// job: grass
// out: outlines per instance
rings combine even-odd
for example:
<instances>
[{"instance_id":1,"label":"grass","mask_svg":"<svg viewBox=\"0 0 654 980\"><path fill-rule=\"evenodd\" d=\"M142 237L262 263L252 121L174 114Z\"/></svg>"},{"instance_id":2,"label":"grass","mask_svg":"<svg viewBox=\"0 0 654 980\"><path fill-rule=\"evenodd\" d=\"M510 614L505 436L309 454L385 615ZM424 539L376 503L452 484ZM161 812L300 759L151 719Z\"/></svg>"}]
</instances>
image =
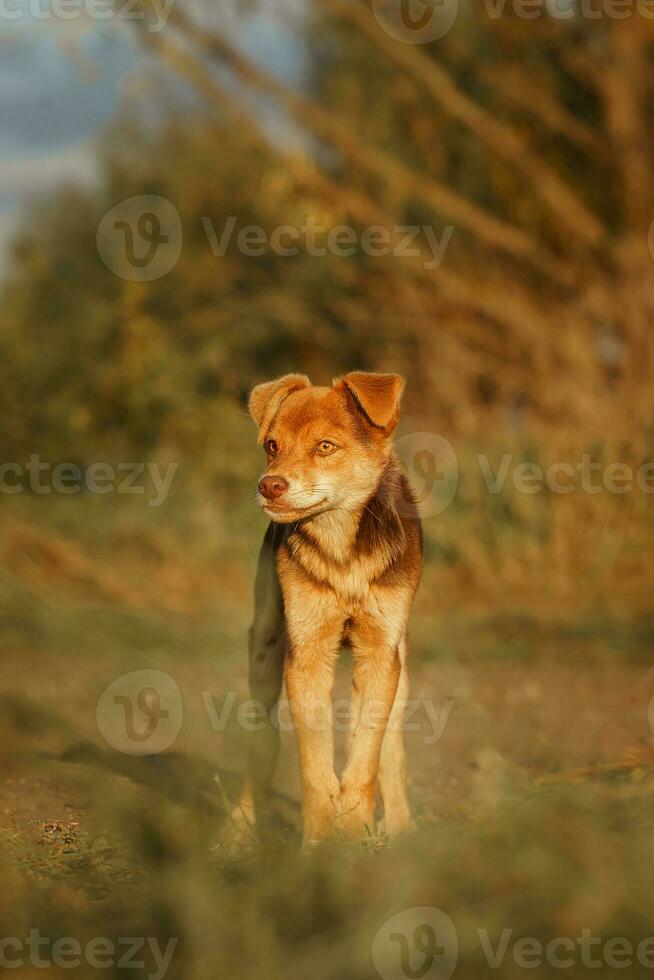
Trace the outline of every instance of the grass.
<instances>
[{"instance_id":1,"label":"grass","mask_svg":"<svg viewBox=\"0 0 654 980\"><path fill-rule=\"evenodd\" d=\"M308 852L300 850L297 763L292 733L285 733L275 796L276 833L262 841L252 834L245 847L233 847L225 799L237 798L247 745L236 711L246 694L245 638L250 612L250 586L259 538L258 521L247 508L234 510L230 529L191 499L171 519L148 513L145 527L130 503L107 510L96 547L92 548L98 501L56 502L44 512L35 501L10 502L0 529L0 639L4 669L0 686L0 873L0 937L27 937L32 927L50 940L73 936L82 946L98 935L117 945L127 935L178 941L166 976L194 980L247 973L250 978L333 978L401 977L398 942L387 938L384 924L398 913L409 944L419 923L408 909L434 907L448 914L459 938L456 977L523 976L515 941L532 936L545 945L556 936L576 940L586 928L604 940L623 936L636 943L654 931L649 910L654 856L654 761L648 711L654 680L646 671L652 640L652 618L641 603L593 603L586 592L556 604L523 588L471 588L466 535L449 547L456 523L428 526L428 537L443 544L432 549L412 621L411 660L417 724L407 735L411 792L420 830L400 843L376 835L358 846L333 843ZM141 757L122 754L103 740L95 717L102 690L122 675L141 668L164 671L174 679L184 704L180 736L165 753ZM104 976L156 976L156 957L146 948L142 968L108 966ZM484 949L496 949L511 929L501 968L490 968ZM439 714L449 704L445 727L435 741L426 703ZM232 696L234 707L222 725L212 724L207 697L219 713ZM566 975L585 976L589 968L576 956ZM346 662L337 679L337 697L348 693ZM97 969L82 961L75 976L97 975ZM608 970L611 952L597 947ZM546 963L532 975L549 975ZM648 969L635 961L633 975Z\"/></svg>"},{"instance_id":2,"label":"grass","mask_svg":"<svg viewBox=\"0 0 654 980\"><path fill-rule=\"evenodd\" d=\"M24 882L20 912L4 909L4 935L20 935L25 913L51 939L72 934L83 943L99 932L116 940L124 934L181 938L169 976L211 977L244 970L254 977L374 977L371 955L374 937L387 919L403 910L428 906L445 911L456 927L459 946L458 976L491 976L479 938L479 929L496 945L507 928L515 938L532 935L544 944L559 936L577 938L585 928L602 937L626 936L634 943L650 935L649 901L654 855L651 833L654 782L649 777L613 785L592 782L572 787L539 788L509 781L494 806L475 819L450 814L399 845L327 845L307 854L285 839L249 850L242 859L229 858L207 844L211 836L204 820L193 808L157 801L156 793L137 804L130 794L116 801L103 832L80 832L77 823L38 823L18 840L7 839L14 883ZM520 976L509 955L501 976ZM571 975L582 975L586 968L580 963Z\"/></svg>"}]
</instances>

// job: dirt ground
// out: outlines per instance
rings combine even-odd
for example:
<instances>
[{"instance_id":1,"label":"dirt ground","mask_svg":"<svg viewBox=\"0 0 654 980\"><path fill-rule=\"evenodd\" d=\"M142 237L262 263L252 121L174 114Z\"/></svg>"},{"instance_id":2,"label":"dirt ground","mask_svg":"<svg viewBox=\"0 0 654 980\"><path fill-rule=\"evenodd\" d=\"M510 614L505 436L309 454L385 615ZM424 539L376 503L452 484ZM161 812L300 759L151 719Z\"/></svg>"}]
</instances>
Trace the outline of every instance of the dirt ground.
<instances>
[{"instance_id":1,"label":"dirt ground","mask_svg":"<svg viewBox=\"0 0 654 980\"><path fill-rule=\"evenodd\" d=\"M590 778L582 770L632 768L637 779L641 763L645 771L654 761L648 715L649 698L654 694L654 676L640 665L604 659L583 668L553 657L524 662L411 663L412 698L405 724L411 797L419 822L429 823L458 814L480 814L491 805L503 782L512 778L537 783ZM168 655L160 668L171 673L181 692L185 715L179 738L161 757L134 758L116 753L104 740L96 725L97 692L103 680L112 676L112 660L83 655L74 662L67 658L65 675L57 670L50 654L4 654L0 699L19 728L22 749L11 763L8 759L0 785L0 827L31 836L40 834L45 847L60 840L55 825L74 825L74 835L93 830L84 790L76 781L76 769L85 770L93 759L113 770L120 779L146 785L155 793L174 792L174 772L179 771L189 793L219 799L214 779L215 773L236 794L247 754L247 687L245 659L187 659L171 668ZM282 750L275 786L284 815L297 827L299 791L295 742L286 710L281 710ZM335 687L337 758L342 765L350 666L345 652L339 665ZM166 778L158 788L151 772L166 772ZM156 657L147 656L148 668L156 669Z\"/></svg>"},{"instance_id":2,"label":"dirt ground","mask_svg":"<svg viewBox=\"0 0 654 980\"><path fill-rule=\"evenodd\" d=\"M448 914L458 934L457 978L524 977L524 970L510 952L500 970L490 966L478 935L537 937L543 943L593 930L604 936L644 940L651 934L651 883L654 876L654 734L653 623L645 607L628 618L619 609L549 610L507 597L472 606L437 591L447 572L430 570L411 619L411 701L405 725L410 793L419 832L391 845L381 832L358 845L330 844L307 854L301 844L297 753L287 714L281 709L282 751L275 784L273 837L251 837L234 848L228 812L239 794L248 746L247 638L254 546L250 542L231 567L182 561L173 548L136 555L132 539L121 565L115 530L106 555L21 524L0 541L6 569L0 576L0 876L0 937L25 937L35 927L51 940L136 936L180 940L167 976L172 980L205 980L247 973L251 980L368 980L381 974L372 954L376 937L397 914ZM343 764L350 663L343 653L335 685L338 766ZM165 743L146 755L125 751L128 713L125 690L134 709L133 728L143 733L151 720ZM137 692L164 684L163 714L139 707ZM117 690L123 706L107 729L104 707ZM84 962L74 971L50 967L56 977L97 977ZM156 977L154 969L115 969L104 977ZM44 976L27 959L19 975ZM565 975L587 976L587 967L578 961ZM652 975L636 965L630 976ZM533 976L550 976L548 963Z\"/></svg>"}]
</instances>

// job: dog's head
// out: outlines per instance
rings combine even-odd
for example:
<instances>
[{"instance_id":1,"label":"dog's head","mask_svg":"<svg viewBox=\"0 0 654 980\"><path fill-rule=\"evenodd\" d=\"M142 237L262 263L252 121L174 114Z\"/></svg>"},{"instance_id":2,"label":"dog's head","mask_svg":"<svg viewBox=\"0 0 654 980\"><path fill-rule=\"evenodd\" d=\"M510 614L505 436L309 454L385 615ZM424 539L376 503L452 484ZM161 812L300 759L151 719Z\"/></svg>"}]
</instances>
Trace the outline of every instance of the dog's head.
<instances>
[{"instance_id":1,"label":"dog's head","mask_svg":"<svg viewBox=\"0 0 654 980\"><path fill-rule=\"evenodd\" d=\"M338 508L355 511L364 505L376 488L392 452L391 437L399 418L399 405L405 382L399 375L352 372L339 379L335 379L331 388L313 386L305 375L289 375L255 387L249 401L250 412L259 429L259 439L267 455L267 468L258 485L260 505L275 522L287 523Z\"/></svg>"}]
</instances>

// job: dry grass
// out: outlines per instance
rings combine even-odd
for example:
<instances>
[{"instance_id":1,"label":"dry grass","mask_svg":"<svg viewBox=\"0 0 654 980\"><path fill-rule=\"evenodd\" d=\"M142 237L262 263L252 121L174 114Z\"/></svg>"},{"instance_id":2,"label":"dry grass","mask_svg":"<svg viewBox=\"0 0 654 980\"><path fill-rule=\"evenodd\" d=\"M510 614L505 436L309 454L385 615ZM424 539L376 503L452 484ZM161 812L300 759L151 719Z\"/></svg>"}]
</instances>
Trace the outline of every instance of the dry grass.
<instances>
[{"instance_id":1,"label":"dry grass","mask_svg":"<svg viewBox=\"0 0 654 980\"><path fill-rule=\"evenodd\" d=\"M504 928L543 939L578 935L581 929L638 939L649 934L649 885L654 858L649 830L654 806L654 771L647 705L654 683L643 664L651 649L652 629L633 611L627 618L593 604L597 594L582 594L553 620L551 596L516 577L482 589L484 578L471 556L448 554L459 540L455 524L471 520L464 506L441 536L442 519L429 529L428 570L413 621L413 695L441 710L453 703L440 739L434 742L428 716L419 712L417 730L408 734L412 794L421 832L392 846L380 835L357 846L336 845L300 852L297 771L293 734L286 733L275 798L276 833L233 846L225 802L237 797L247 740L233 716L223 731L212 730L201 694L208 691L219 709L230 689L246 696L244 640L250 605L245 589L217 592L211 575L196 589L206 557L199 543L191 562L171 548L124 547L124 512L120 532L108 526L100 553L86 546L88 527L66 525L60 510L39 526L25 501L14 533L6 523L0 536L6 547L0 609L5 625L3 657L0 816L5 886L0 904L1 934L25 936L33 925L50 937L73 936L84 942L96 935L182 937L169 976L197 980L246 970L255 977L372 977L371 943L380 924L402 908L427 905L447 910L459 933L459 976L484 976L487 968L475 932L486 928L495 941ZM105 744L96 727L95 707L102 688L124 672L148 666L172 674L184 695L185 722L178 742L164 756L125 757ZM234 581L248 580L259 534L243 515L243 529L213 552ZM185 600L168 609L164 584L175 579ZM120 576L106 568L112 546L120 557ZM105 590L109 573L129 595ZM335 695L348 691L346 662ZM511 960L502 975L521 976ZM503 553L520 546L506 540Z\"/></svg>"}]
</instances>

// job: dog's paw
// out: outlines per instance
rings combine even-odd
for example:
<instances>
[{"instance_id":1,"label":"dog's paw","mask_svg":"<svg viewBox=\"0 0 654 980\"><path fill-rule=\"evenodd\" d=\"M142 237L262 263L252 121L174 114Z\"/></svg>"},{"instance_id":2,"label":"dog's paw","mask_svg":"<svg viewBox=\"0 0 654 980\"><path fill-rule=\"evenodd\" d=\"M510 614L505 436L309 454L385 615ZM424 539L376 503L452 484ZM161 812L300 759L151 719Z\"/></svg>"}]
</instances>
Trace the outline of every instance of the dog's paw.
<instances>
[{"instance_id":1,"label":"dog's paw","mask_svg":"<svg viewBox=\"0 0 654 980\"><path fill-rule=\"evenodd\" d=\"M320 842L338 837L338 825L341 808L341 801L340 786L335 776L326 785L312 790L304 788L303 801L304 845L311 846Z\"/></svg>"},{"instance_id":2,"label":"dog's paw","mask_svg":"<svg viewBox=\"0 0 654 980\"><path fill-rule=\"evenodd\" d=\"M375 793L374 788L355 786L341 783L340 802L340 811L338 819L339 832L343 838L353 841L376 835L375 806Z\"/></svg>"},{"instance_id":3,"label":"dog's paw","mask_svg":"<svg viewBox=\"0 0 654 980\"><path fill-rule=\"evenodd\" d=\"M380 827L381 832L387 837L391 839L409 835L418 832L418 827L410 813L387 813L381 822Z\"/></svg>"}]
</instances>

